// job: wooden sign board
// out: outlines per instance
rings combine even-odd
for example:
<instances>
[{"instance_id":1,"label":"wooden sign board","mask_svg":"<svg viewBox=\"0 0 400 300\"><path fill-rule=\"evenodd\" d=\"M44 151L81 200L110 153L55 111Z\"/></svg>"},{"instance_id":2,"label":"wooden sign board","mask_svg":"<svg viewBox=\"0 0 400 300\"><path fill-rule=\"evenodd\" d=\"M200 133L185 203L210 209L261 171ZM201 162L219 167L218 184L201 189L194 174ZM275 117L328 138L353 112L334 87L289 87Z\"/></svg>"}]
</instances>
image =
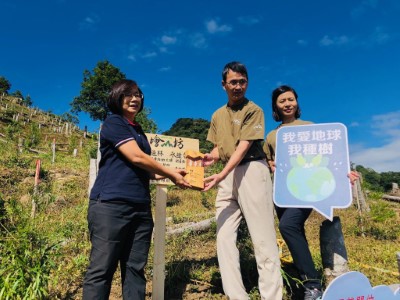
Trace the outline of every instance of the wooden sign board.
<instances>
[{"instance_id":1,"label":"wooden sign board","mask_svg":"<svg viewBox=\"0 0 400 300\"><path fill-rule=\"evenodd\" d=\"M155 204L154 246L154 259L153 274L152 295L152 299L157 300L164 299L165 264L165 245L166 217L167 185L174 185L168 178L163 180L152 180L151 183L157 184L157 192ZM156 161L167 167L172 168L185 169L187 164L186 161L185 151L189 150L198 151L199 149L199 140L195 139L168 136L148 133L146 134L152 150L151 155Z\"/></svg>"},{"instance_id":2,"label":"wooden sign board","mask_svg":"<svg viewBox=\"0 0 400 300\"><path fill-rule=\"evenodd\" d=\"M156 161L169 168L186 169L186 162L185 151L190 150L199 152L199 140L197 139L169 136L158 134L146 133L149 142L152 150L151 155ZM174 185L169 179L163 179L161 180L152 180L151 183L166 185Z\"/></svg>"}]
</instances>

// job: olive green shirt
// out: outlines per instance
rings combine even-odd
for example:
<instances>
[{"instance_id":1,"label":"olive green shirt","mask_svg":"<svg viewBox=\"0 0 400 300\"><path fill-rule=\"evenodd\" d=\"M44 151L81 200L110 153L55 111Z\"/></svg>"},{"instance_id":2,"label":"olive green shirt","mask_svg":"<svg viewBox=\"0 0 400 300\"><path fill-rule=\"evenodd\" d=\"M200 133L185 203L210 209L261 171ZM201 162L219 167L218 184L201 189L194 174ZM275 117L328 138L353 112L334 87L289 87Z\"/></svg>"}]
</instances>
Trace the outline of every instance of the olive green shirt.
<instances>
[{"instance_id":1,"label":"olive green shirt","mask_svg":"<svg viewBox=\"0 0 400 300\"><path fill-rule=\"evenodd\" d=\"M220 160L225 163L229 160L241 140L253 141L252 145L241 162L249 159L253 160L258 159L264 159L265 155L262 148L262 143L264 136L264 114L262 109L253 102L246 99L244 102L236 106L229 107L227 104L214 112L208 133L207 140L211 142L218 147L219 155Z\"/></svg>"},{"instance_id":2,"label":"olive green shirt","mask_svg":"<svg viewBox=\"0 0 400 300\"><path fill-rule=\"evenodd\" d=\"M268 161L272 160L273 162L275 159L276 139L276 135L277 131L280 127L287 126L293 126L302 125L313 124L312 122L308 121L304 121L300 119L296 119L296 120L290 123L281 124L275 129L269 132L267 136L264 144L263 149L266 155Z\"/></svg>"}]
</instances>

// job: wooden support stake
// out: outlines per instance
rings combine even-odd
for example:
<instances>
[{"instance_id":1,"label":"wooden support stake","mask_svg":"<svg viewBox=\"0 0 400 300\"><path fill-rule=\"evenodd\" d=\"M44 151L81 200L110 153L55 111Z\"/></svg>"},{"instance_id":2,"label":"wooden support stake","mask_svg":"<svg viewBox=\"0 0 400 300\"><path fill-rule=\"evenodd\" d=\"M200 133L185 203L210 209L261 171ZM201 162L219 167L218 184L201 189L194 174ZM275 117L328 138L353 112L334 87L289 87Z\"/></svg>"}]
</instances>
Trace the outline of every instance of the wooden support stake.
<instances>
[{"instance_id":1,"label":"wooden support stake","mask_svg":"<svg viewBox=\"0 0 400 300\"><path fill-rule=\"evenodd\" d=\"M31 214L31 218L34 218L36 214L36 206L35 197L37 193L37 187L39 183L40 179L40 173L41 165L41 161L38 159L36 162L36 168L34 186L34 195L32 198L32 205Z\"/></svg>"},{"instance_id":2,"label":"wooden support stake","mask_svg":"<svg viewBox=\"0 0 400 300\"><path fill-rule=\"evenodd\" d=\"M152 300L163 300L164 298L165 265L165 247L166 225L166 210L167 190L167 186L157 185L156 197L155 216L154 239L154 260L153 265Z\"/></svg>"},{"instance_id":3,"label":"wooden support stake","mask_svg":"<svg viewBox=\"0 0 400 300\"><path fill-rule=\"evenodd\" d=\"M18 140L18 147L19 153L22 153L23 149L24 139L20 137Z\"/></svg>"},{"instance_id":4,"label":"wooden support stake","mask_svg":"<svg viewBox=\"0 0 400 300\"><path fill-rule=\"evenodd\" d=\"M397 252L396 256L397 258L397 262L399 274L400 274L400 252ZM400 276L399 277L400 279Z\"/></svg>"},{"instance_id":5,"label":"wooden support stake","mask_svg":"<svg viewBox=\"0 0 400 300\"><path fill-rule=\"evenodd\" d=\"M55 138L53 139L52 148L52 163L56 162L55 161L55 151L56 149Z\"/></svg>"},{"instance_id":6,"label":"wooden support stake","mask_svg":"<svg viewBox=\"0 0 400 300\"><path fill-rule=\"evenodd\" d=\"M92 188L96 179L98 172L98 168L97 159L92 159L94 158L90 159L90 163L89 178L88 195L89 195Z\"/></svg>"}]
</instances>

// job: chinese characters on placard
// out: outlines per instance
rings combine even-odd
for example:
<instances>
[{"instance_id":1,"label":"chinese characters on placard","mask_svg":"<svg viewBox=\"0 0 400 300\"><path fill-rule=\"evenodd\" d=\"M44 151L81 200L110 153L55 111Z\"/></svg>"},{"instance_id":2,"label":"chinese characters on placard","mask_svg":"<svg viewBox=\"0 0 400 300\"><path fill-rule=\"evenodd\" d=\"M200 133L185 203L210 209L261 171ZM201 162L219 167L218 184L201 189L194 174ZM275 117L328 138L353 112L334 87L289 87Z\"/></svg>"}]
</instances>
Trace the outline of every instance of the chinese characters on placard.
<instances>
[{"instance_id":1,"label":"chinese characters on placard","mask_svg":"<svg viewBox=\"0 0 400 300\"><path fill-rule=\"evenodd\" d=\"M163 164L164 166L171 167L173 163L182 163L184 164L186 162L184 156L184 154L179 152L171 152L167 157L165 156L163 151L161 150L152 150L151 155L155 160Z\"/></svg>"},{"instance_id":2,"label":"chinese characters on placard","mask_svg":"<svg viewBox=\"0 0 400 300\"><path fill-rule=\"evenodd\" d=\"M373 300L376 298L372 295L365 296L361 295L363 296L349 297L337 299L340 300Z\"/></svg>"},{"instance_id":3,"label":"chinese characters on placard","mask_svg":"<svg viewBox=\"0 0 400 300\"><path fill-rule=\"evenodd\" d=\"M287 148L290 156L301 154L306 155L315 155L319 154L324 155L331 155L333 152L333 145L332 141L336 141L342 138L341 129L337 129L335 130L317 130L293 132L285 132L282 136L282 143L290 143Z\"/></svg>"},{"instance_id":4,"label":"chinese characters on placard","mask_svg":"<svg viewBox=\"0 0 400 300\"><path fill-rule=\"evenodd\" d=\"M274 176L274 201L276 205L283 207L306 207L313 208L330 220L333 216L333 208L346 208L352 203L351 191L347 176L350 164L348 154L347 129L342 123L326 123L324 124L310 124L298 126L282 126L277 130L275 159L276 169Z\"/></svg>"},{"instance_id":5,"label":"chinese characters on placard","mask_svg":"<svg viewBox=\"0 0 400 300\"><path fill-rule=\"evenodd\" d=\"M184 154L186 150L191 149L198 151L199 147L199 141L195 139L168 136L157 134L146 133L152 150L151 155L155 160L165 166L170 168L185 169L186 165L186 159ZM165 184L173 184L169 179L164 179L152 183Z\"/></svg>"},{"instance_id":6,"label":"chinese characters on placard","mask_svg":"<svg viewBox=\"0 0 400 300\"><path fill-rule=\"evenodd\" d=\"M184 146L182 138L177 138L175 137L173 142L172 142L169 140L164 140L157 135L155 135L155 137L150 139L150 144L155 146L156 147L162 147L177 148L182 149Z\"/></svg>"}]
</instances>

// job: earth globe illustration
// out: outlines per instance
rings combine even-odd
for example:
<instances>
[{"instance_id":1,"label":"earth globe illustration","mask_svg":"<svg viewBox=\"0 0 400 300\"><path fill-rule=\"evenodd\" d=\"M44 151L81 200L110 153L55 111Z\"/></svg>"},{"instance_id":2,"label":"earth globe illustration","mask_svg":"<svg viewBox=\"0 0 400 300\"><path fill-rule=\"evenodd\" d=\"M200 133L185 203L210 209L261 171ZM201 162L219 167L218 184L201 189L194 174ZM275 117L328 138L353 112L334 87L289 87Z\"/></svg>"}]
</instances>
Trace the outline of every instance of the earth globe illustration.
<instances>
[{"instance_id":1,"label":"earth globe illustration","mask_svg":"<svg viewBox=\"0 0 400 300\"><path fill-rule=\"evenodd\" d=\"M329 197L334 192L336 185L335 179L333 174L327 167L329 159L319 154L312 157L304 157L300 154L295 158L290 159L292 168L287 175L287 187L289 191L296 199L308 202L316 202L321 201Z\"/></svg>"}]
</instances>

